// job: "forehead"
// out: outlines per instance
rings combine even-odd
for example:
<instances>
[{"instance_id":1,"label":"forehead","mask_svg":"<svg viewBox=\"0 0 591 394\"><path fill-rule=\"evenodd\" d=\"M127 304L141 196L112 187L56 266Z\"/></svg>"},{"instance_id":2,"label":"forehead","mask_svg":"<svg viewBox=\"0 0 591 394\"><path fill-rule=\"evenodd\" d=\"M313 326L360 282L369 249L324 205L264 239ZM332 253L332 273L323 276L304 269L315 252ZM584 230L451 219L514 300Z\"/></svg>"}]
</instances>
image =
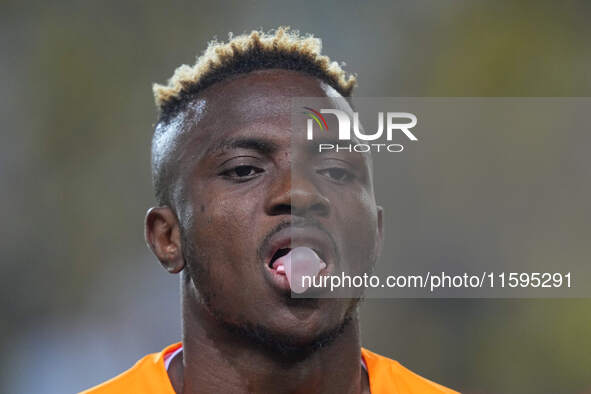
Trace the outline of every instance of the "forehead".
<instances>
[{"instance_id":1,"label":"forehead","mask_svg":"<svg viewBox=\"0 0 591 394\"><path fill-rule=\"evenodd\" d=\"M331 98L342 97L333 88L316 78L300 72L284 70L264 70L238 76L212 86L204 91L199 98L201 113L192 114L193 119L199 119L194 125L196 137L205 140L224 138L236 130L247 128L251 125L263 123L280 124L284 127L288 127L291 121L292 101L293 97L326 97L327 105L331 105Z\"/></svg>"}]
</instances>

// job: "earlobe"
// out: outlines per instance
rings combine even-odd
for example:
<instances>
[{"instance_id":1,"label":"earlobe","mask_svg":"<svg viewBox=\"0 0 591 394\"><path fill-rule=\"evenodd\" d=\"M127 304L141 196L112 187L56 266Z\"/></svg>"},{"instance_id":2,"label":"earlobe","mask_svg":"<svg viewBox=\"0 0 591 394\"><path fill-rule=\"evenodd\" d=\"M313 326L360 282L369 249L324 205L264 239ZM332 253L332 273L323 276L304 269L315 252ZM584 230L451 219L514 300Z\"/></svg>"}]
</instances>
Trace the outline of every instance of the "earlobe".
<instances>
[{"instance_id":1,"label":"earlobe","mask_svg":"<svg viewBox=\"0 0 591 394\"><path fill-rule=\"evenodd\" d=\"M152 251L166 270L171 273L179 273L184 267L184 262L181 245L180 227L176 216L170 207L155 207L148 209L145 220L145 240Z\"/></svg>"}]
</instances>

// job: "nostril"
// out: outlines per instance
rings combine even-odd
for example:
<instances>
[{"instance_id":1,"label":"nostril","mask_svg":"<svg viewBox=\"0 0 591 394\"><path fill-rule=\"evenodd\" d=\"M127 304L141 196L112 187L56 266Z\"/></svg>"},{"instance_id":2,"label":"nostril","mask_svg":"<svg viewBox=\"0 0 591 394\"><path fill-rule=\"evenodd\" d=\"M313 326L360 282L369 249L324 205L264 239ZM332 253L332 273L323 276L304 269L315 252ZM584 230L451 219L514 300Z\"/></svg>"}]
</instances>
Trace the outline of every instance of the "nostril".
<instances>
[{"instance_id":1,"label":"nostril","mask_svg":"<svg viewBox=\"0 0 591 394\"><path fill-rule=\"evenodd\" d=\"M292 209L290 204L275 204L271 209L271 210L270 214L275 215L287 215L291 214L291 209Z\"/></svg>"}]
</instances>

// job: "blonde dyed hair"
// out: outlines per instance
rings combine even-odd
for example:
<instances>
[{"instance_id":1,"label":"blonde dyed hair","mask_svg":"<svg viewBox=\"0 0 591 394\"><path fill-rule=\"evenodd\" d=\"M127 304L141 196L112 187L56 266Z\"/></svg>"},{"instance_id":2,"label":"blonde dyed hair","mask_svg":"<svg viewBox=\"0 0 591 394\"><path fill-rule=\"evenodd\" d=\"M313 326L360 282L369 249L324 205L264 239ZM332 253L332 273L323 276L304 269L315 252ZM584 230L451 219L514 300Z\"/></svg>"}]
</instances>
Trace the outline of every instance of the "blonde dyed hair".
<instances>
[{"instance_id":1,"label":"blonde dyed hair","mask_svg":"<svg viewBox=\"0 0 591 394\"><path fill-rule=\"evenodd\" d=\"M234 36L230 33L228 42L211 41L206 49L193 66L185 65L178 67L166 85L154 84L153 89L155 103L159 111L160 120L167 120L184 109L188 102L202 90L233 75L246 73L257 70L278 68L303 72L323 80L345 97L349 97L356 84L356 77L345 72L340 64L321 54L322 40L311 35L301 35L297 30L293 30L288 27L281 27L269 32L255 30L250 33Z\"/></svg>"}]
</instances>

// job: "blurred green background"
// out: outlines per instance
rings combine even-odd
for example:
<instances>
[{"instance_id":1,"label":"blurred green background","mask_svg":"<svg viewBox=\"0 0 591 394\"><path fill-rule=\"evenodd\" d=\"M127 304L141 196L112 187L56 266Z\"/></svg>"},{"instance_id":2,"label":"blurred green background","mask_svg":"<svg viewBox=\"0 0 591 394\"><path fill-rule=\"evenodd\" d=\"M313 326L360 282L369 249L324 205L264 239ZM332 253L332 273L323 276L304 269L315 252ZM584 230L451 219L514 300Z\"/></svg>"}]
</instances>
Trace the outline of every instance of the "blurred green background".
<instances>
[{"instance_id":1,"label":"blurred green background","mask_svg":"<svg viewBox=\"0 0 591 394\"><path fill-rule=\"evenodd\" d=\"M72 393L93 385L131 366L139 357L180 339L178 278L165 273L144 245L142 227L144 212L153 202L149 171L149 146L155 115L150 83L164 82L181 62L191 64L213 36L225 40L229 31L237 33L260 27L267 29L285 24L323 38L325 54L347 63L346 69L359 74L358 96L591 96L591 3L582 1L432 1L229 2L166 2L149 0L121 2L108 1L0 2L0 50L2 133L0 147L2 287L0 337L0 393ZM363 345L396 359L419 374L466 393L591 393L591 300L367 300L362 311Z\"/></svg>"}]
</instances>

